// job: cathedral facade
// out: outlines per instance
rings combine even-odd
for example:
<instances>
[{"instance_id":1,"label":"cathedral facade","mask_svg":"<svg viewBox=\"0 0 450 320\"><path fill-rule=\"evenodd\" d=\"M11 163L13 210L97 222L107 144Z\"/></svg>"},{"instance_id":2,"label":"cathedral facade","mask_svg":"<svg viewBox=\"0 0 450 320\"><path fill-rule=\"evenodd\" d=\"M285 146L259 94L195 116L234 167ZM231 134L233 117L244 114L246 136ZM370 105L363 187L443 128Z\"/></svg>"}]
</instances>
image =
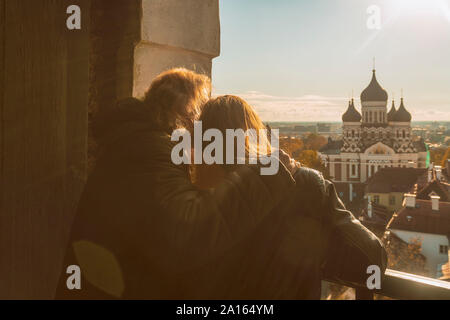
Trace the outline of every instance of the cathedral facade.
<instances>
[{"instance_id":1,"label":"cathedral facade","mask_svg":"<svg viewBox=\"0 0 450 320\"><path fill-rule=\"evenodd\" d=\"M381 168L390 167L427 168L429 155L424 140L413 139L411 124L412 116L406 109L403 96L397 109L394 100L388 112L388 94L377 81L375 69L373 72L372 79L369 85L361 94L361 113L356 109L354 99L350 101L347 110L342 116L343 126L342 138L338 140L329 139L328 144L320 150L320 156L325 165L332 180L336 183L364 183Z\"/></svg>"}]
</instances>

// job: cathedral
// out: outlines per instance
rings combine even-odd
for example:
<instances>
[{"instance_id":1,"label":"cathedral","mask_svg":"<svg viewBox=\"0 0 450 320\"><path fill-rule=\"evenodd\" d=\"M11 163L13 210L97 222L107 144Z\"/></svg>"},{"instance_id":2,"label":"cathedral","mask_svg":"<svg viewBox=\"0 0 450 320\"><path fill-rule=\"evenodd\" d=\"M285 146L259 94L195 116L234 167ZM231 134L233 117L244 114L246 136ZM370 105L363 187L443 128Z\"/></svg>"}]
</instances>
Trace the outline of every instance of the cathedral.
<instances>
[{"instance_id":1,"label":"cathedral","mask_svg":"<svg viewBox=\"0 0 450 320\"><path fill-rule=\"evenodd\" d=\"M429 154L423 140L413 139L411 124L412 117L405 107L403 96L397 109L394 100L388 112L388 94L377 81L375 69L373 70L372 79L369 85L361 94L361 112L357 110L353 98L349 103L347 110L342 116L343 126L342 138L338 140L330 140L320 151L320 156L327 168L329 175L334 182L349 184L351 190L353 184L360 184L364 183L381 168L390 167L427 168L429 160Z\"/></svg>"}]
</instances>

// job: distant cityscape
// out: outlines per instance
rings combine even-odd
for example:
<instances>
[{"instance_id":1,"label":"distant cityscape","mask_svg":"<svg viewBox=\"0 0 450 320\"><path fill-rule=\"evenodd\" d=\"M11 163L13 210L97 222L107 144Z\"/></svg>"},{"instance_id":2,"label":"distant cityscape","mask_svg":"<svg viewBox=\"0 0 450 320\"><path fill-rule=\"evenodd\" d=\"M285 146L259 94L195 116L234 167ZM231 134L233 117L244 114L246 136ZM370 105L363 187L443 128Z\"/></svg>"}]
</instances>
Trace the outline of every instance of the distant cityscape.
<instances>
[{"instance_id":1,"label":"distant cityscape","mask_svg":"<svg viewBox=\"0 0 450 320\"><path fill-rule=\"evenodd\" d=\"M401 98L400 103L393 100L388 113L388 95L376 78L376 71L373 70L372 81L361 94L361 107L356 106L355 100L351 99L346 110L342 116L342 122L271 122L266 124L273 129L280 129L280 147L306 166L321 171L324 176L334 182L338 194L345 205L360 221L383 241L389 256L389 268L443 280L450 281L449 243L450 233L450 122L442 121L413 121L413 116L407 109L405 98Z\"/></svg>"},{"instance_id":2,"label":"distant cityscape","mask_svg":"<svg viewBox=\"0 0 450 320\"><path fill-rule=\"evenodd\" d=\"M342 133L342 122L297 122L294 121L290 122L266 122L272 128L279 129L281 135L279 136L300 138L311 133L319 134L325 137L338 138ZM430 149L447 148L450 144L450 121L412 121L412 131L414 136L423 138Z\"/></svg>"}]
</instances>

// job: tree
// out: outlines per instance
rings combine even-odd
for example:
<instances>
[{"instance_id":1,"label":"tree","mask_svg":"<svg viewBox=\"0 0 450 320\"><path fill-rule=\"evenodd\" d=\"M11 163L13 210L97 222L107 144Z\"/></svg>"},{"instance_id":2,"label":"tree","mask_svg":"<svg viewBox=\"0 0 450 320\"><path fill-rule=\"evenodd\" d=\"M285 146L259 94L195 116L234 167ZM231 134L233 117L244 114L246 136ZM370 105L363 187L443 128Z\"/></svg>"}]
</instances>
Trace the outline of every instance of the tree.
<instances>
[{"instance_id":1,"label":"tree","mask_svg":"<svg viewBox=\"0 0 450 320\"><path fill-rule=\"evenodd\" d=\"M437 149L430 150L430 161L435 164L438 165L439 165L442 163L446 153L447 152L449 148L435 148Z\"/></svg>"},{"instance_id":2,"label":"tree","mask_svg":"<svg viewBox=\"0 0 450 320\"><path fill-rule=\"evenodd\" d=\"M287 153L292 157L295 158L304 148L304 144L302 140L298 138L284 137L285 138L280 138L280 149L281 149Z\"/></svg>"},{"instance_id":3,"label":"tree","mask_svg":"<svg viewBox=\"0 0 450 320\"><path fill-rule=\"evenodd\" d=\"M317 151L313 150L303 150L297 158L294 159L298 160L303 166L310 168L320 171L324 176L325 178L329 178L327 173L328 171L319 156Z\"/></svg>"},{"instance_id":4,"label":"tree","mask_svg":"<svg viewBox=\"0 0 450 320\"><path fill-rule=\"evenodd\" d=\"M304 140L305 150L313 150L317 151L321 148L327 144L327 139L323 136L313 133L309 134Z\"/></svg>"},{"instance_id":5,"label":"tree","mask_svg":"<svg viewBox=\"0 0 450 320\"><path fill-rule=\"evenodd\" d=\"M328 173L318 154L318 150L327 143L327 139L325 137L312 133L302 139L298 138L286 137L280 138L280 148L290 155L291 157L300 162L303 166L318 170L323 174L325 178L329 178Z\"/></svg>"},{"instance_id":6,"label":"tree","mask_svg":"<svg viewBox=\"0 0 450 320\"><path fill-rule=\"evenodd\" d=\"M422 249L422 244L420 239L416 238L411 239L409 243L407 243L398 238L394 235L390 234L387 241L386 245L385 245L388 256L388 268L396 270L419 275L428 276L428 272L425 267L426 259L421 253Z\"/></svg>"},{"instance_id":7,"label":"tree","mask_svg":"<svg viewBox=\"0 0 450 320\"><path fill-rule=\"evenodd\" d=\"M444 169L446 166L447 160L450 159L450 147L448 148L447 148L441 159L441 165Z\"/></svg>"}]
</instances>

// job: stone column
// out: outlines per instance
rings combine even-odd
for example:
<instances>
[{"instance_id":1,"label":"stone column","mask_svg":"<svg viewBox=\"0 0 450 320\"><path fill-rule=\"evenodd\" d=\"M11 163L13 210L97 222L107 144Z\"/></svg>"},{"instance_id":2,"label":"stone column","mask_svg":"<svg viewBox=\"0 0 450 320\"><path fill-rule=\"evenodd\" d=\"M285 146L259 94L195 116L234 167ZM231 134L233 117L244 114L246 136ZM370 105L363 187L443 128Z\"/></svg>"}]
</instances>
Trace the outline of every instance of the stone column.
<instances>
[{"instance_id":1,"label":"stone column","mask_svg":"<svg viewBox=\"0 0 450 320\"><path fill-rule=\"evenodd\" d=\"M154 77L162 71L175 67L185 67L211 76L212 60L220 54L220 36L219 7L218 0L182 0L142 0L142 22L140 32L140 40L134 51L134 72L133 95L138 97L143 95Z\"/></svg>"}]
</instances>

